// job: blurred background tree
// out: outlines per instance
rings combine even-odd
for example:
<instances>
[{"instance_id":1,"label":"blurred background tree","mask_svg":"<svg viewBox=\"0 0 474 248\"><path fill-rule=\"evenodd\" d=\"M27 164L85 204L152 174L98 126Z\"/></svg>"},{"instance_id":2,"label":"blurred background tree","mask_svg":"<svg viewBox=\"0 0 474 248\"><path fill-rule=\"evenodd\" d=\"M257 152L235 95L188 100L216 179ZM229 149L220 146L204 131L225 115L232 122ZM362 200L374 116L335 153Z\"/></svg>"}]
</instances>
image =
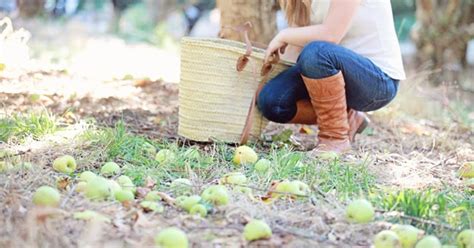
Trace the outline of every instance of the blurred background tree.
<instances>
[{"instance_id":1,"label":"blurred background tree","mask_svg":"<svg viewBox=\"0 0 474 248\"><path fill-rule=\"evenodd\" d=\"M17 4L19 11L20 15L26 17L33 17L33 16L41 14L44 10L45 0L17 0Z\"/></svg>"}]
</instances>

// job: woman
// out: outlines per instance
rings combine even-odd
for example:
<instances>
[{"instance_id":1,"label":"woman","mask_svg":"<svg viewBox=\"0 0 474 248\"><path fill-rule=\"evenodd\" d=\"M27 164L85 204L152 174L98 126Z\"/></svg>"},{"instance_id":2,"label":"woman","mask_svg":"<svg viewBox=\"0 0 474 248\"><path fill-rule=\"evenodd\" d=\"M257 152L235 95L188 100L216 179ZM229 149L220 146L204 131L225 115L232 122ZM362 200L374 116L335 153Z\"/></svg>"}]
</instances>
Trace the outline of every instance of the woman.
<instances>
[{"instance_id":1,"label":"woman","mask_svg":"<svg viewBox=\"0 0 474 248\"><path fill-rule=\"evenodd\" d=\"M290 27L279 32L270 43L266 52L266 61L272 54L280 52L284 59L296 60L296 65L283 72L266 84L258 96L258 106L265 117L274 122L287 123L318 124L319 128L318 138L319 142L315 151L325 151L344 152L350 150L355 134L362 132L368 124L368 120L364 112L377 110L388 104L395 96L398 90L400 80L405 80L405 75L399 45L394 25L390 0L313 0L279 0Z\"/></svg>"}]
</instances>

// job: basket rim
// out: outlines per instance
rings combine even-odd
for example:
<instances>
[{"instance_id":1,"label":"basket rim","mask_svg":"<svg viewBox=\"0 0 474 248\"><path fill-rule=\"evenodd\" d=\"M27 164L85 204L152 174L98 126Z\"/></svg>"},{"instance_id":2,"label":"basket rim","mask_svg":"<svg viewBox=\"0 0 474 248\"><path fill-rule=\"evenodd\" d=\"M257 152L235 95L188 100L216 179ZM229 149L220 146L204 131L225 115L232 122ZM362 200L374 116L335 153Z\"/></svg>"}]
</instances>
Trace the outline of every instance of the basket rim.
<instances>
[{"instance_id":1,"label":"basket rim","mask_svg":"<svg viewBox=\"0 0 474 248\"><path fill-rule=\"evenodd\" d=\"M236 52L237 49L239 53L245 54L246 50L246 44L242 42L231 40L212 37L191 37L187 36L181 38L181 43L187 43L192 44L190 43L198 42L202 45L210 48L214 48L218 47L221 49ZM259 59L264 59L265 50L260 48L253 47L253 51L252 52L251 57ZM281 59L279 63L291 66L295 65L295 63L290 61Z\"/></svg>"}]
</instances>

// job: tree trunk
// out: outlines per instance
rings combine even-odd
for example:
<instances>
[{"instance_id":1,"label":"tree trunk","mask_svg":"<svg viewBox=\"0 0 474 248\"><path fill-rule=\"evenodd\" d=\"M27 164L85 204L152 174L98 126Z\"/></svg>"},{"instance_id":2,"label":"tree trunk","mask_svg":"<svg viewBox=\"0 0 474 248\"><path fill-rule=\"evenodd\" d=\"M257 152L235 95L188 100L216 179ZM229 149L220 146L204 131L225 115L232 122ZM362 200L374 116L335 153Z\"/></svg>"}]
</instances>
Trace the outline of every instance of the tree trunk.
<instances>
[{"instance_id":1,"label":"tree trunk","mask_svg":"<svg viewBox=\"0 0 474 248\"><path fill-rule=\"evenodd\" d=\"M26 17L33 17L33 16L41 14L44 10L45 0L17 0L17 4L19 11L20 15Z\"/></svg>"},{"instance_id":2,"label":"tree trunk","mask_svg":"<svg viewBox=\"0 0 474 248\"><path fill-rule=\"evenodd\" d=\"M440 0L417 0L417 23L412 35L414 41L418 50L417 55L417 63L425 65L426 69L434 71L430 79L435 86L445 82L457 81L461 71L467 66L466 56L467 42L474 38L474 1L470 0L452 0L448 1Z\"/></svg>"},{"instance_id":3,"label":"tree trunk","mask_svg":"<svg viewBox=\"0 0 474 248\"><path fill-rule=\"evenodd\" d=\"M277 32L276 17L277 3L273 0L254 0L250 1L242 0L217 0L217 6L221 12L221 30L219 34L220 38L242 41L241 35L230 28L234 27L249 21L252 23L253 27L251 32L249 35L250 39L259 43L268 44Z\"/></svg>"}]
</instances>

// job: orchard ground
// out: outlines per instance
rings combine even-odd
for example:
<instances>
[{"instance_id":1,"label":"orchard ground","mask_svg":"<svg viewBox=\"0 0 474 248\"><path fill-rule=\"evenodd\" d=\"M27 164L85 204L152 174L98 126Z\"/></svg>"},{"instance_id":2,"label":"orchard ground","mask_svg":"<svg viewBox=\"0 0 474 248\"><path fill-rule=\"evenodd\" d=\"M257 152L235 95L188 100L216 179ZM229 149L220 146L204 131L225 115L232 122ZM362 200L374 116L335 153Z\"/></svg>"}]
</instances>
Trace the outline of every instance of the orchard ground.
<instances>
[{"instance_id":1,"label":"orchard ground","mask_svg":"<svg viewBox=\"0 0 474 248\"><path fill-rule=\"evenodd\" d=\"M461 95L455 84L431 89L425 79L427 73L410 71L410 78L402 84L401 93L391 105L370 115L373 122L368 130L357 138L353 153L336 160L323 160L307 157L304 152L314 145L315 127L270 124L261 141L252 145L260 156L272 160L273 168L268 174L257 174L251 165L237 167L231 162L235 146L224 144L198 144L184 140L177 135L178 113L178 87L176 79L178 56L141 44L129 44L112 37L92 36L86 32L81 36L65 33L53 36L59 27L46 25L35 29L38 34L31 44L36 59L30 65L14 70L6 69L0 81L0 99L2 106L0 117L0 149L12 154L2 159L13 163L30 162L34 165L31 169L19 167L0 173L0 247L68 247L72 246L111 247L125 246L140 247L153 246L153 237L165 227L177 226L186 232L193 247L287 246L292 247L322 246L327 247L371 246L374 235L396 223L409 223L437 236L446 244L455 244L455 236L460 230L473 227L473 193L457 175L457 171L464 162L474 160L474 113L472 95ZM113 160L122 167L122 173L131 177L138 186L152 188L169 194L171 180L184 177L192 180L194 193L199 194L228 172L238 171L247 175L254 197L232 192L231 204L214 209L206 218L192 216L164 202L165 210L162 214L145 213L135 204L125 206L113 201L92 202L74 191L76 174L70 176L70 184L61 190L60 209L42 209L32 206L32 193L42 185L56 186L57 178L66 176L52 170L52 160L64 154L75 156L79 171L90 170L98 173L102 164ZM269 204L258 199L268 193L272 182L285 179L305 181L313 189L310 196L298 201L279 200ZM376 220L368 224L350 224L345 218L344 209L349 201L367 197L377 209ZM252 218L263 219L272 227L272 239L247 243L242 235L244 225ZM178 154L174 161L160 165L145 152L148 143L158 149L170 149ZM75 211L94 210L109 218L110 222L76 220L72 216ZM197 148L201 155L198 159L188 157L190 148ZM111 53L120 58L120 64L110 57Z\"/></svg>"}]
</instances>

